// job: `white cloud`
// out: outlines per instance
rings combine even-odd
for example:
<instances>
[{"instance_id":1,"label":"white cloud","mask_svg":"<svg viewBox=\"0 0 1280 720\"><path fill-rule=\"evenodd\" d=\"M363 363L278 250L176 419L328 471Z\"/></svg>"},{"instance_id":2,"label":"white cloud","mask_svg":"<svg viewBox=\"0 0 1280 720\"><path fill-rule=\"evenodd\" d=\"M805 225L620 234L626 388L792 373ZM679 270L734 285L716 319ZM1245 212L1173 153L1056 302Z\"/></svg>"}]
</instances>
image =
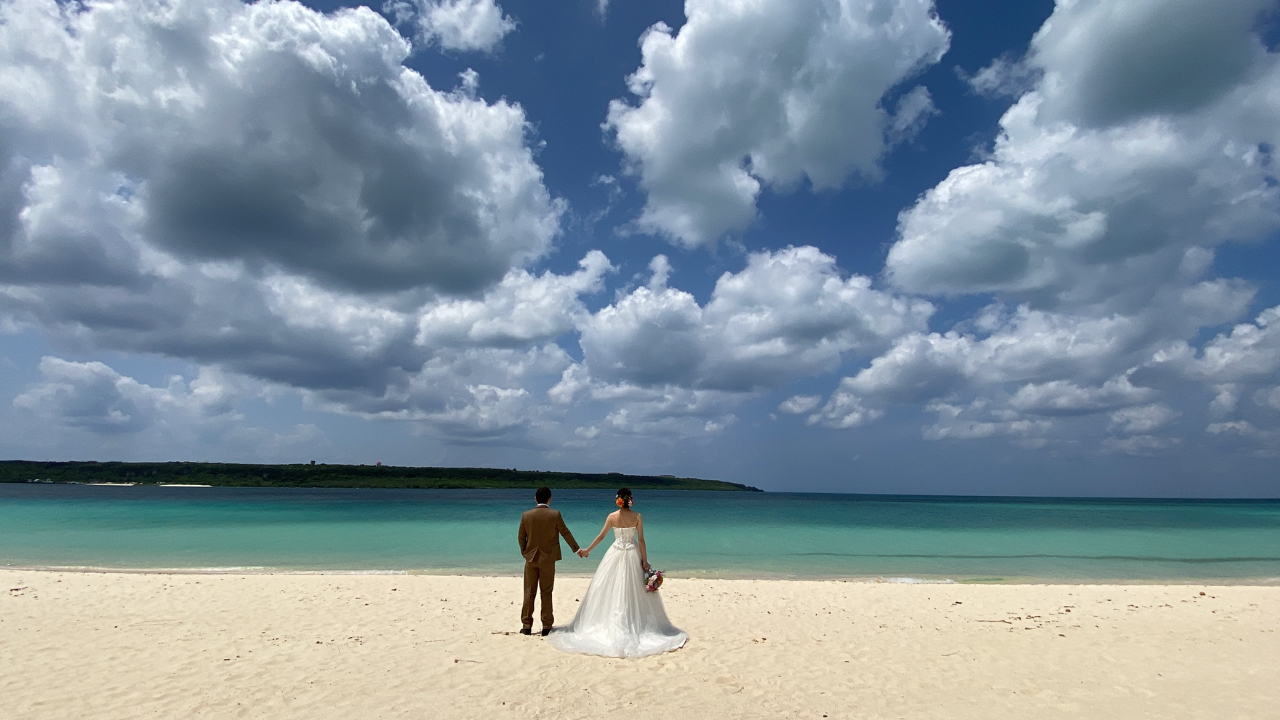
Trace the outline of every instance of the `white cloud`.
<instances>
[{"instance_id":1,"label":"white cloud","mask_svg":"<svg viewBox=\"0 0 1280 720\"><path fill-rule=\"evenodd\" d=\"M512 270L499 284L487 292L482 300L450 300L430 307L420 317L415 342L428 348L470 345L521 347L534 342L545 342L573 329L574 319L587 313L578 296L602 290L604 275L614 269L602 252L593 249L580 262L581 270L573 274L561 276L546 272L536 277L521 269Z\"/></svg>"},{"instance_id":2,"label":"white cloud","mask_svg":"<svg viewBox=\"0 0 1280 720\"><path fill-rule=\"evenodd\" d=\"M1012 407L1022 412L1039 415L1067 415L1092 413L1116 407L1130 406L1153 397L1157 393L1149 388L1135 387L1130 381L1129 375L1125 374L1111 379L1096 387L1082 387L1068 380L1056 380L1038 384L1030 383L1019 388L1009 401Z\"/></svg>"},{"instance_id":3,"label":"white cloud","mask_svg":"<svg viewBox=\"0 0 1280 720\"><path fill-rule=\"evenodd\" d=\"M857 427L878 419L885 413L882 409L864 407L861 399L855 394L843 391L843 381L842 388L834 392L822 408L807 419L809 425L820 424L829 428L844 429Z\"/></svg>"},{"instance_id":4,"label":"white cloud","mask_svg":"<svg viewBox=\"0 0 1280 720\"><path fill-rule=\"evenodd\" d=\"M1261 236L1279 224L1280 194L1269 185L1270 169L1257 144L1276 142L1275 134L1255 133L1239 139L1224 138L1218 121L1207 119L1197 128L1184 128L1153 118L1106 130L1082 130L1058 123L1042 129L1038 123L1039 95L1030 93L1005 115L992 161L955 170L900 217L900 239L890 250L886 268L894 283L907 290L929 293L1009 292L1025 294L1042 302L1076 306L1116 299L1133 306L1148 300L1157 287L1177 279L1200 246L1212 246L1228 240Z\"/></svg>"},{"instance_id":5,"label":"white cloud","mask_svg":"<svg viewBox=\"0 0 1280 720\"><path fill-rule=\"evenodd\" d=\"M1273 376L1280 367L1280 305L1261 312L1252 323L1241 323L1233 327L1229 333L1220 334L1205 344L1198 353L1185 342L1176 344L1157 354L1153 362L1175 367L1190 377L1214 383L1227 383L1264 380Z\"/></svg>"},{"instance_id":6,"label":"white cloud","mask_svg":"<svg viewBox=\"0 0 1280 720\"><path fill-rule=\"evenodd\" d=\"M526 349L493 347L440 348L416 371L399 373L378 396L363 388L334 388L305 391L304 398L308 407L370 419L413 421L440 427L441 431L456 436L471 434L487 435L526 430L544 413L550 410L533 402L530 389L541 385L549 388L573 361L563 350L552 342Z\"/></svg>"},{"instance_id":7,"label":"white cloud","mask_svg":"<svg viewBox=\"0 0 1280 720\"><path fill-rule=\"evenodd\" d=\"M873 359L868 367L842 382L841 389L883 402L900 403L924 402L971 386L984 387L1028 384L1021 401L1028 407L1050 408L1055 401L1084 407L1112 393L1101 389L1092 392L1093 401L1081 397L1087 393L1075 385L1060 383L1064 376L1105 381L1136 358L1142 358L1145 325L1129 317L1086 318L1043 312L1021 306L984 337L953 331L945 333L912 333L900 337L889 351ZM1053 396L1068 397L1074 389L1077 398L1062 400Z\"/></svg>"},{"instance_id":8,"label":"white cloud","mask_svg":"<svg viewBox=\"0 0 1280 720\"><path fill-rule=\"evenodd\" d=\"M382 17L363 7L322 14L291 1L243 4L232 0L177 0L162 6L140 0L113 0L80 7L43 0L17 0L0 5L0 326L36 327L79 347L174 357L326 396L353 412L400 396L409 415L418 409L405 390L437 351L479 346L535 347L573 326L558 315L595 286L608 263L600 253L589 254L582 274L533 276L521 269L547 252L565 204L550 197L526 139L530 127L519 105L475 99L475 73L465 74L459 91L438 91L405 65L411 47ZM448 385L468 408L496 394ZM120 410L125 426L146 415Z\"/></svg>"},{"instance_id":9,"label":"white cloud","mask_svg":"<svg viewBox=\"0 0 1280 720\"><path fill-rule=\"evenodd\" d=\"M811 247L791 247L777 251L750 254L745 269L722 274L704 306L690 293L667 286L673 267L664 255L653 258L648 282L620 295L615 302L591 314L576 316L584 360L568 367L547 394L554 404L584 407L606 406L607 415L597 428L603 432L699 438L736 422L735 408L748 399L801 378L836 370L847 356L874 354L902 334L923 330L934 308L928 302L892 296L872 288L870 278L842 275L833 258ZM820 396L801 396L782 402L781 410L794 414L810 413L821 401ZM843 416L830 423L847 423Z\"/></svg>"},{"instance_id":10,"label":"white cloud","mask_svg":"<svg viewBox=\"0 0 1280 720\"><path fill-rule=\"evenodd\" d=\"M1272 387L1258 390L1255 394L1255 401L1260 405L1264 405L1275 410L1280 410L1280 387Z\"/></svg>"},{"instance_id":11,"label":"white cloud","mask_svg":"<svg viewBox=\"0 0 1280 720\"><path fill-rule=\"evenodd\" d=\"M1147 302L1158 288L1190 276L1203 250L1227 241L1262 237L1280 226L1280 194L1271 165L1271 150L1280 140L1280 127L1272 120L1280 110L1280 60L1263 50L1251 26L1261 2L1210 4L1172 0L1127 2L1062 2L1034 39L1027 63L1042 73L1041 80L1006 113L990 161L957 169L900 216L900 238L890 251L886 270L898 287L924 293L1006 292L1023 294L1036 302L1075 307L1102 302L1135 307Z\"/></svg>"},{"instance_id":12,"label":"white cloud","mask_svg":"<svg viewBox=\"0 0 1280 720\"><path fill-rule=\"evenodd\" d=\"M671 386L656 388L643 388L623 383L597 386L592 391L593 399L608 401L614 409L607 414L602 423L605 429L614 433L676 438L696 438L716 434L737 421L737 417L731 411L741 400L733 394L711 390L693 390Z\"/></svg>"},{"instance_id":13,"label":"white cloud","mask_svg":"<svg viewBox=\"0 0 1280 720\"><path fill-rule=\"evenodd\" d=\"M1233 450L1243 450L1260 457L1274 458L1280 455L1280 428L1261 428L1246 420L1210 423L1206 427L1206 433L1221 443L1224 449Z\"/></svg>"},{"instance_id":14,"label":"white cloud","mask_svg":"<svg viewBox=\"0 0 1280 720\"><path fill-rule=\"evenodd\" d=\"M1171 394L1188 397L1185 379L1205 382L1218 394L1208 409L1219 418L1237 411L1236 398L1275 380L1280 347L1272 348L1272 310L1215 338L1198 350L1190 344L1201 331L1239 320L1253 302L1254 288L1241 280L1210 279L1216 245L1266 237L1280 229L1280 192L1271 155L1280 138L1280 55L1265 51L1253 24L1264 3L1248 0L1223 7L1179 0L1136 0L1128 3L1060 2L1021 62L1000 58L969 80L979 93L1023 93L1000 121L1001 132L987 161L956 169L899 216L899 237L886 258L886 278L899 290L930 295L993 294L993 304L948 332L905 334L861 371L843 379L827 405L848 407L859 424L893 404L930 403L941 419L925 431L928 438L1079 432L1084 426L1075 421L1043 426L1036 416L1087 416L1110 413L1111 427L1132 437L1104 440L1106 447L1124 452L1154 452L1177 444L1150 434L1183 412L1167 405ZM813 416L829 423L842 415Z\"/></svg>"},{"instance_id":15,"label":"white cloud","mask_svg":"<svg viewBox=\"0 0 1280 720\"><path fill-rule=\"evenodd\" d=\"M564 405L572 402L579 393L590 388L591 382L589 371L582 365L578 363L573 363L562 372L561 379L548 392L549 399L554 403Z\"/></svg>"},{"instance_id":16,"label":"white cloud","mask_svg":"<svg viewBox=\"0 0 1280 720\"><path fill-rule=\"evenodd\" d=\"M497 49L504 37L516 28L516 22L505 14L494 0L393 0L384 5L383 11L395 18L397 25L409 25L414 28L417 41L425 45L438 45L446 50L491 52Z\"/></svg>"},{"instance_id":17,"label":"white cloud","mask_svg":"<svg viewBox=\"0 0 1280 720\"><path fill-rule=\"evenodd\" d=\"M833 258L811 247L792 248L752 254L742 272L721 275L706 306L700 306L690 293L664 286L670 268L665 259L652 263L655 281L630 293L580 322L581 344L592 377L600 381L651 386L669 385L744 392L771 387L798 377L836 370L845 352L873 353L898 335L923 328L934 308L927 302L895 297L871 288L869 279L860 275L842 278Z\"/></svg>"},{"instance_id":18,"label":"white cloud","mask_svg":"<svg viewBox=\"0 0 1280 720\"><path fill-rule=\"evenodd\" d=\"M778 410L787 414L803 414L812 410L822 402L822 397L817 395L796 395L785 400L778 405Z\"/></svg>"},{"instance_id":19,"label":"white cloud","mask_svg":"<svg viewBox=\"0 0 1280 720\"><path fill-rule=\"evenodd\" d=\"M245 381L230 377L214 368L201 368L197 376L188 383L179 376L171 377L166 388L152 387L120 374L102 362L76 362L46 355L38 365L42 380L14 398L14 406L61 424L107 434L141 431L164 419L176 422L202 422L212 419L240 419L235 410L236 403L250 391Z\"/></svg>"},{"instance_id":20,"label":"white cloud","mask_svg":"<svg viewBox=\"0 0 1280 720\"><path fill-rule=\"evenodd\" d=\"M999 57L970 77L958 69L961 79L965 80L977 94L989 97L1018 96L1033 88L1040 76L1039 71L1026 63L1013 61L1006 57Z\"/></svg>"},{"instance_id":21,"label":"white cloud","mask_svg":"<svg viewBox=\"0 0 1280 720\"><path fill-rule=\"evenodd\" d=\"M1148 433L1160 429L1177 417L1179 413L1166 405L1160 404L1153 404L1142 406L1124 408L1110 413L1111 427L1127 434L1137 434Z\"/></svg>"},{"instance_id":22,"label":"white cloud","mask_svg":"<svg viewBox=\"0 0 1280 720\"><path fill-rule=\"evenodd\" d=\"M1048 118L1095 125L1114 124L1145 116L1182 114L1194 111L1224 97L1234 86L1247 81L1264 49L1254 32L1260 13L1273 7L1271 0L1234 0L1207 4L1198 0L1128 0L1122 3L1105 0L1076 0L1057 3L1052 17L1041 28L1032 41L1031 64L1044 71Z\"/></svg>"},{"instance_id":23,"label":"white cloud","mask_svg":"<svg viewBox=\"0 0 1280 720\"><path fill-rule=\"evenodd\" d=\"M1054 426L1051 420L1032 420L1006 416L1001 417L999 412L992 413L988 410L986 401L979 399L964 407L935 401L927 405L925 410L939 414L936 423L923 429L923 437L928 440L959 439L980 439L1001 436L1011 436L1023 438L1044 435ZM974 414L983 419L974 419Z\"/></svg>"},{"instance_id":24,"label":"white cloud","mask_svg":"<svg viewBox=\"0 0 1280 720\"><path fill-rule=\"evenodd\" d=\"M969 324L974 332L955 330L944 333L908 333L897 339L888 351L878 356L856 374L843 378L823 409L811 417L810 422L835 427L852 427L877 420L890 405L925 404L941 413L939 422L926 430L926 438L973 438L1041 433L1060 426L1045 423L1038 418L1097 415L1109 411L1115 425L1128 409L1142 406L1149 416L1163 390L1134 381L1148 365L1168 317L1186 318L1194 313L1172 303L1157 303L1148 313L1131 316L1092 317L1034 310L1024 305L1009 313L998 305L989 307ZM964 418L946 408L967 408ZM977 409L991 416L974 419Z\"/></svg>"},{"instance_id":25,"label":"white cloud","mask_svg":"<svg viewBox=\"0 0 1280 720\"><path fill-rule=\"evenodd\" d=\"M410 47L384 20L367 8L345 9L326 16L292 2L245 4L228 0L182 0L164 9L135 0L95 3L81 10L47 0L20 0L4 5L0 69L8 173L5 265L29 282L44 278L139 284L177 260L243 261L251 270L271 265L335 286L382 291L425 286L468 291L497 280L512 266L543 255L557 230L561 205L550 198L525 140L527 124L520 107L436 91L403 64Z\"/></svg>"},{"instance_id":26,"label":"white cloud","mask_svg":"<svg viewBox=\"0 0 1280 720\"><path fill-rule=\"evenodd\" d=\"M120 375L102 362L77 363L51 357L41 359L40 371L44 381L15 397L14 405L65 425L85 428L101 433L131 432L143 429L153 424L160 405L173 403L177 394L166 389L154 388Z\"/></svg>"},{"instance_id":27,"label":"white cloud","mask_svg":"<svg viewBox=\"0 0 1280 720\"><path fill-rule=\"evenodd\" d=\"M1216 394L1209 406L1210 417L1220 418L1229 415L1235 411L1239 398L1239 386L1234 383L1224 383L1213 386Z\"/></svg>"},{"instance_id":28,"label":"white cloud","mask_svg":"<svg viewBox=\"0 0 1280 720\"><path fill-rule=\"evenodd\" d=\"M929 0L893 0L871 3L854 0L689 0L685 6L687 21L677 33L660 22L641 37L642 65L627 81L640 104L613 101L606 124L649 197L637 225L688 247L715 242L723 234L744 229L755 216L755 202L764 185L787 191L807 179L815 189L839 188L851 175L874 182L881 174L879 163L891 143L909 139L934 108L922 87L906 92L892 117L883 106L886 94L939 59L949 46L949 35Z\"/></svg>"},{"instance_id":29,"label":"white cloud","mask_svg":"<svg viewBox=\"0 0 1280 720\"><path fill-rule=\"evenodd\" d=\"M85 431L109 447L132 447L155 459L156 453L187 452L201 445L216 445L225 451L269 456L277 450L303 445L315 446L324 442L324 435L312 424L298 424L285 434L247 425L238 408L245 399L266 394L270 390L251 380L225 374L216 368L202 367L190 382L179 376L170 377L165 387L154 387L125 376L101 362L76 362L46 355L39 364L41 379L16 397L12 404L30 418L51 423L44 433L56 436L66 428Z\"/></svg>"}]
</instances>

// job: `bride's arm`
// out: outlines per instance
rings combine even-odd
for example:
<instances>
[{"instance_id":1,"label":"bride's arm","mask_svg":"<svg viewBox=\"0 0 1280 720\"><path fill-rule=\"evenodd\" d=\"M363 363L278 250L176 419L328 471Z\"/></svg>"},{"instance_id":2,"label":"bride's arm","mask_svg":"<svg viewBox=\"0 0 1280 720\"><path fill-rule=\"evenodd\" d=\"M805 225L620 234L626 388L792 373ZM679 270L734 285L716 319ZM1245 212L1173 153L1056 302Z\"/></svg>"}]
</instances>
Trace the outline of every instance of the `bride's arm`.
<instances>
[{"instance_id":1,"label":"bride's arm","mask_svg":"<svg viewBox=\"0 0 1280 720\"><path fill-rule=\"evenodd\" d=\"M643 528L643 522L642 517L637 516L637 525L638 545L642 567L647 571L649 567L647 560L647 550L644 537Z\"/></svg>"},{"instance_id":2,"label":"bride's arm","mask_svg":"<svg viewBox=\"0 0 1280 720\"><path fill-rule=\"evenodd\" d=\"M582 557L587 557L590 551L594 549L602 540L612 525L613 515L611 514L605 518L606 520L603 527L599 534L591 544L583 552Z\"/></svg>"}]
</instances>

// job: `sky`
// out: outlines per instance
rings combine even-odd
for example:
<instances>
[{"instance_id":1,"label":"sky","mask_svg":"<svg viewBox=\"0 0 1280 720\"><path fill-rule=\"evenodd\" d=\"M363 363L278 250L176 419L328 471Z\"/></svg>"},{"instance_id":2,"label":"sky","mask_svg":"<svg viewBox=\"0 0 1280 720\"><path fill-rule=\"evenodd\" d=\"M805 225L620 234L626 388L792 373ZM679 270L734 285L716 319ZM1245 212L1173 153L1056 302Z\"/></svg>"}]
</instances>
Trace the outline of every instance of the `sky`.
<instances>
[{"instance_id":1,"label":"sky","mask_svg":"<svg viewBox=\"0 0 1280 720\"><path fill-rule=\"evenodd\" d=\"M1272 157L1280 143L1280 13L1274 0L687 0L393 0L376 6L226 0L0 0L0 459L367 463L665 474L723 479L777 491L1043 496L1280 497L1280 184Z\"/></svg>"}]
</instances>

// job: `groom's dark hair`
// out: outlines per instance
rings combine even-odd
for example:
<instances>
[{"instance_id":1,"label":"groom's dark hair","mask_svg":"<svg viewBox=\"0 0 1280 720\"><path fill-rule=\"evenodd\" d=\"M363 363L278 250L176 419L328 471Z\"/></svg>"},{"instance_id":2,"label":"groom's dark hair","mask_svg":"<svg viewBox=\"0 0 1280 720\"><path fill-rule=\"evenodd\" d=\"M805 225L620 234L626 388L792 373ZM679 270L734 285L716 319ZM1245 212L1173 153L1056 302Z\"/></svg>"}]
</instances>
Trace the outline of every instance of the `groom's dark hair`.
<instances>
[{"instance_id":1,"label":"groom's dark hair","mask_svg":"<svg viewBox=\"0 0 1280 720\"><path fill-rule=\"evenodd\" d=\"M552 496L552 492L549 488L544 486L537 489L535 493L535 498L538 504L546 503Z\"/></svg>"}]
</instances>

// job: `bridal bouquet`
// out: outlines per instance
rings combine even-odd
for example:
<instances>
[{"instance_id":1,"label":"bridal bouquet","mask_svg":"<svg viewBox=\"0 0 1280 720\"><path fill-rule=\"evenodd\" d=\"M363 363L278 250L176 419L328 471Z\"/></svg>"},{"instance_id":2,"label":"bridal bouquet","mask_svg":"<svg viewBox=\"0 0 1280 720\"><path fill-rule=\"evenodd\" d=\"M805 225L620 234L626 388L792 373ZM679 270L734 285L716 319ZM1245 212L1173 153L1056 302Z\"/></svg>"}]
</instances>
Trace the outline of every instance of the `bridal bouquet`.
<instances>
[{"instance_id":1,"label":"bridal bouquet","mask_svg":"<svg viewBox=\"0 0 1280 720\"><path fill-rule=\"evenodd\" d=\"M663 582L663 571L650 568L645 574L645 581L646 591L651 592L657 591L661 586Z\"/></svg>"}]
</instances>

